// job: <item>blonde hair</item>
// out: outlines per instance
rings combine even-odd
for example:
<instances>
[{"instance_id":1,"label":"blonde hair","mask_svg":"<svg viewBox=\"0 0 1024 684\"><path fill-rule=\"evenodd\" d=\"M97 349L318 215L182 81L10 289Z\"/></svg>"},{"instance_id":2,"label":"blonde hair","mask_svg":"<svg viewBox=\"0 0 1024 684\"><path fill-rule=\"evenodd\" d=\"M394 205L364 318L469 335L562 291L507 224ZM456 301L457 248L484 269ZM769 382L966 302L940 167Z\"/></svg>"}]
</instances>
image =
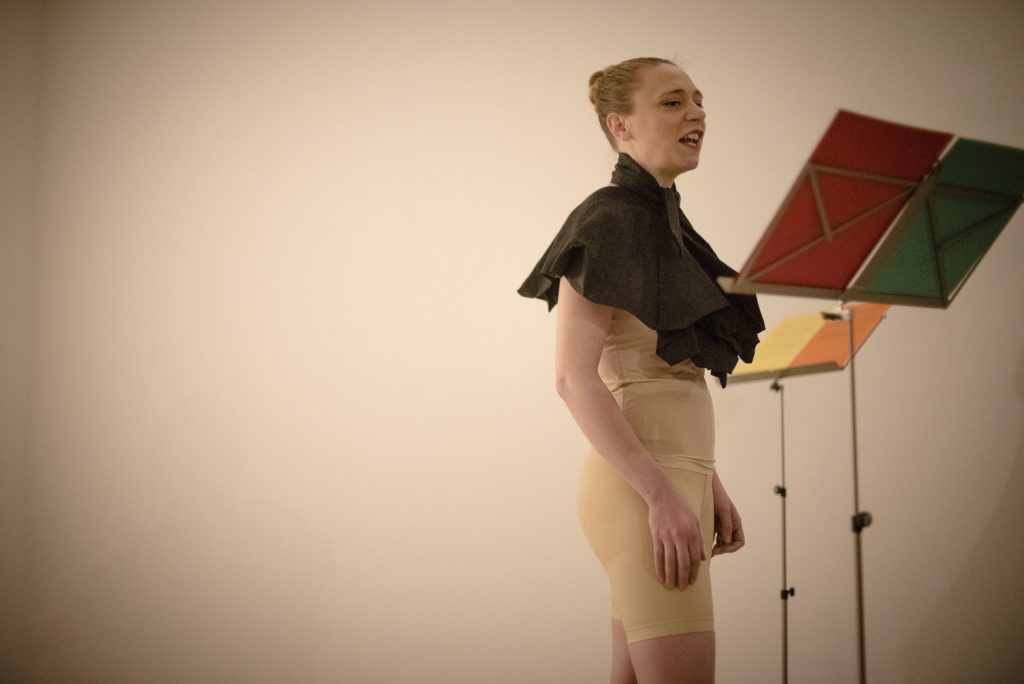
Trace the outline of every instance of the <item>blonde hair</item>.
<instances>
[{"instance_id":1,"label":"blonde hair","mask_svg":"<svg viewBox=\"0 0 1024 684\"><path fill-rule=\"evenodd\" d=\"M617 149L615 138L608 129L606 120L608 115L613 112L625 115L631 114L633 109L632 96L639 84L639 72L647 67L662 64L675 64L675 62L666 59L650 57L642 57L626 60L596 72L589 78L589 98L596 111L602 131L613 148Z\"/></svg>"}]
</instances>

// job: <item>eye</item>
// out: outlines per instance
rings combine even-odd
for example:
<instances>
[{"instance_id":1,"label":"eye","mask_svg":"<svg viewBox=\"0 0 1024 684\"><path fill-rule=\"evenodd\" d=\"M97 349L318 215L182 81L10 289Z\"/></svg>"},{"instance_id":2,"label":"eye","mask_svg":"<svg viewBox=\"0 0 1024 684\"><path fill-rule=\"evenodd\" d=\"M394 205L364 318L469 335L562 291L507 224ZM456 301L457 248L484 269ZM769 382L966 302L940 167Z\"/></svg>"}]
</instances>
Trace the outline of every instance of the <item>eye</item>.
<instances>
[{"instance_id":1,"label":"eye","mask_svg":"<svg viewBox=\"0 0 1024 684\"><path fill-rule=\"evenodd\" d=\"M682 104L680 100L671 100L663 102L663 106L670 107L678 107Z\"/></svg>"}]
</instances>

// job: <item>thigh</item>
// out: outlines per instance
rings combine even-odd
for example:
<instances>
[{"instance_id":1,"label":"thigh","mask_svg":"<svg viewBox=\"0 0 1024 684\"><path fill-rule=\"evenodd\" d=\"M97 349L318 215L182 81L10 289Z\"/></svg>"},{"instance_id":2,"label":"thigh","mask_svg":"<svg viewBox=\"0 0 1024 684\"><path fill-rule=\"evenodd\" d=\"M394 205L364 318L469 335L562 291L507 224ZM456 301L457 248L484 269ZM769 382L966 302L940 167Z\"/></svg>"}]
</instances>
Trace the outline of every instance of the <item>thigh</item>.
<instances>
[{"instance_id":1,"label":"thigh","mask_svg":"<svg viewBox=\"0 0 1024 684\"><path fill-rule=\"evenodd\" d=\"M630 658L639 684L713 684L715 668L715 639L713 631L696 633L671 635L634 642L629 646Z\"/></svg>"},{"instance_id":2,"label":"thigh","mask_svg":"<svg viewBox=\"0 0 1024 684\"><path fill-rule=\"evenodd\" d=\"M657 580L646 504L609 464L595 452L590 452L581 475L579 508L581 522L589 543L606 570L612 590L613 617L622 620L629 643L674 634L714 631L709 564L702 563L697 582L683 590L668 590ZM711 476L687 470L667 468L665 472L682 496L701 519L706 554L709 559L713 530L713 502L711 492Z\"/></svg>"},{"instance_id":3,"label":"thigh","mask_svg":"<svg viewBox=\"0 0 1024 684\"><path fill-rule=\"evenodd\" d=\"M620 620L612 619L611 624L612 657L610 683L615 684L637 684L637 680L631 660L630 652L624 628Z\"/></svg>"}]
</instances>

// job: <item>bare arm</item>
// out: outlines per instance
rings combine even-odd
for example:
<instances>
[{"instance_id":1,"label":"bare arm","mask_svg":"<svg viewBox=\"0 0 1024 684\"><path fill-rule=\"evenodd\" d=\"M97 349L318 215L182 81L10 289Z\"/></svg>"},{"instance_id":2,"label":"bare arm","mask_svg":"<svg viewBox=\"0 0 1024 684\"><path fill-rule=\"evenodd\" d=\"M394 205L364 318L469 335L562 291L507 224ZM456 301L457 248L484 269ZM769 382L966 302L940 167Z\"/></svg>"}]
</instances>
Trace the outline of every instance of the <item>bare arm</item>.
<instances>
[{"instance_id":1,"label":"bare arm","mask_svg":"<svg viewBox=\"0 0 1024 684\"><path fill-rule=\"evenodd\" d=\"M648 505L656 571L660 581L670 588L684 589L695 581L701 561L706 559L701 538L699 520L678 494L636 436L620 408L598 374L598 363L612 318L613 308L591 302L577 293L566 279L561 278L556 323L556 388L579 426L592 445L623 477Z\"/></svg>"}]
</instances>

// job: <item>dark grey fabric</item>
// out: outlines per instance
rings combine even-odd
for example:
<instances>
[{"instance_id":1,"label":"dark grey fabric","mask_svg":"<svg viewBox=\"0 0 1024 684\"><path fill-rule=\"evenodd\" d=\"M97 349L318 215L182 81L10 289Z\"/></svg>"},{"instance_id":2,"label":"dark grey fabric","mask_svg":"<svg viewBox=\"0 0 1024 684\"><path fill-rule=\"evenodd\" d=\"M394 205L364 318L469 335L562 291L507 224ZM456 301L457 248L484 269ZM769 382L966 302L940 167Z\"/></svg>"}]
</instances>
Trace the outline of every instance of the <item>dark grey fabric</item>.
<instances>
[{"instance_id":1,"label":"dark grey fabric","mask_svg":"<svg viewBox=\"0 0 1024 684\"><path fill-rule=\"evenodd\" d=\"M722 262L681 212L675 186L667 190L629 156L621 153L611 179L615 185L598 189L569 215L568 219L518 291L521 296L546 300L549 312L558 301L559 278L563 276L588 300L626 310L658 333L657 354L671 366L688 358L717 377L723 386L740 358L750 363L764 325L755 296L724 294L715 281L718 276L734 276L737 272Z\"/></svg>"}]
</instances>

